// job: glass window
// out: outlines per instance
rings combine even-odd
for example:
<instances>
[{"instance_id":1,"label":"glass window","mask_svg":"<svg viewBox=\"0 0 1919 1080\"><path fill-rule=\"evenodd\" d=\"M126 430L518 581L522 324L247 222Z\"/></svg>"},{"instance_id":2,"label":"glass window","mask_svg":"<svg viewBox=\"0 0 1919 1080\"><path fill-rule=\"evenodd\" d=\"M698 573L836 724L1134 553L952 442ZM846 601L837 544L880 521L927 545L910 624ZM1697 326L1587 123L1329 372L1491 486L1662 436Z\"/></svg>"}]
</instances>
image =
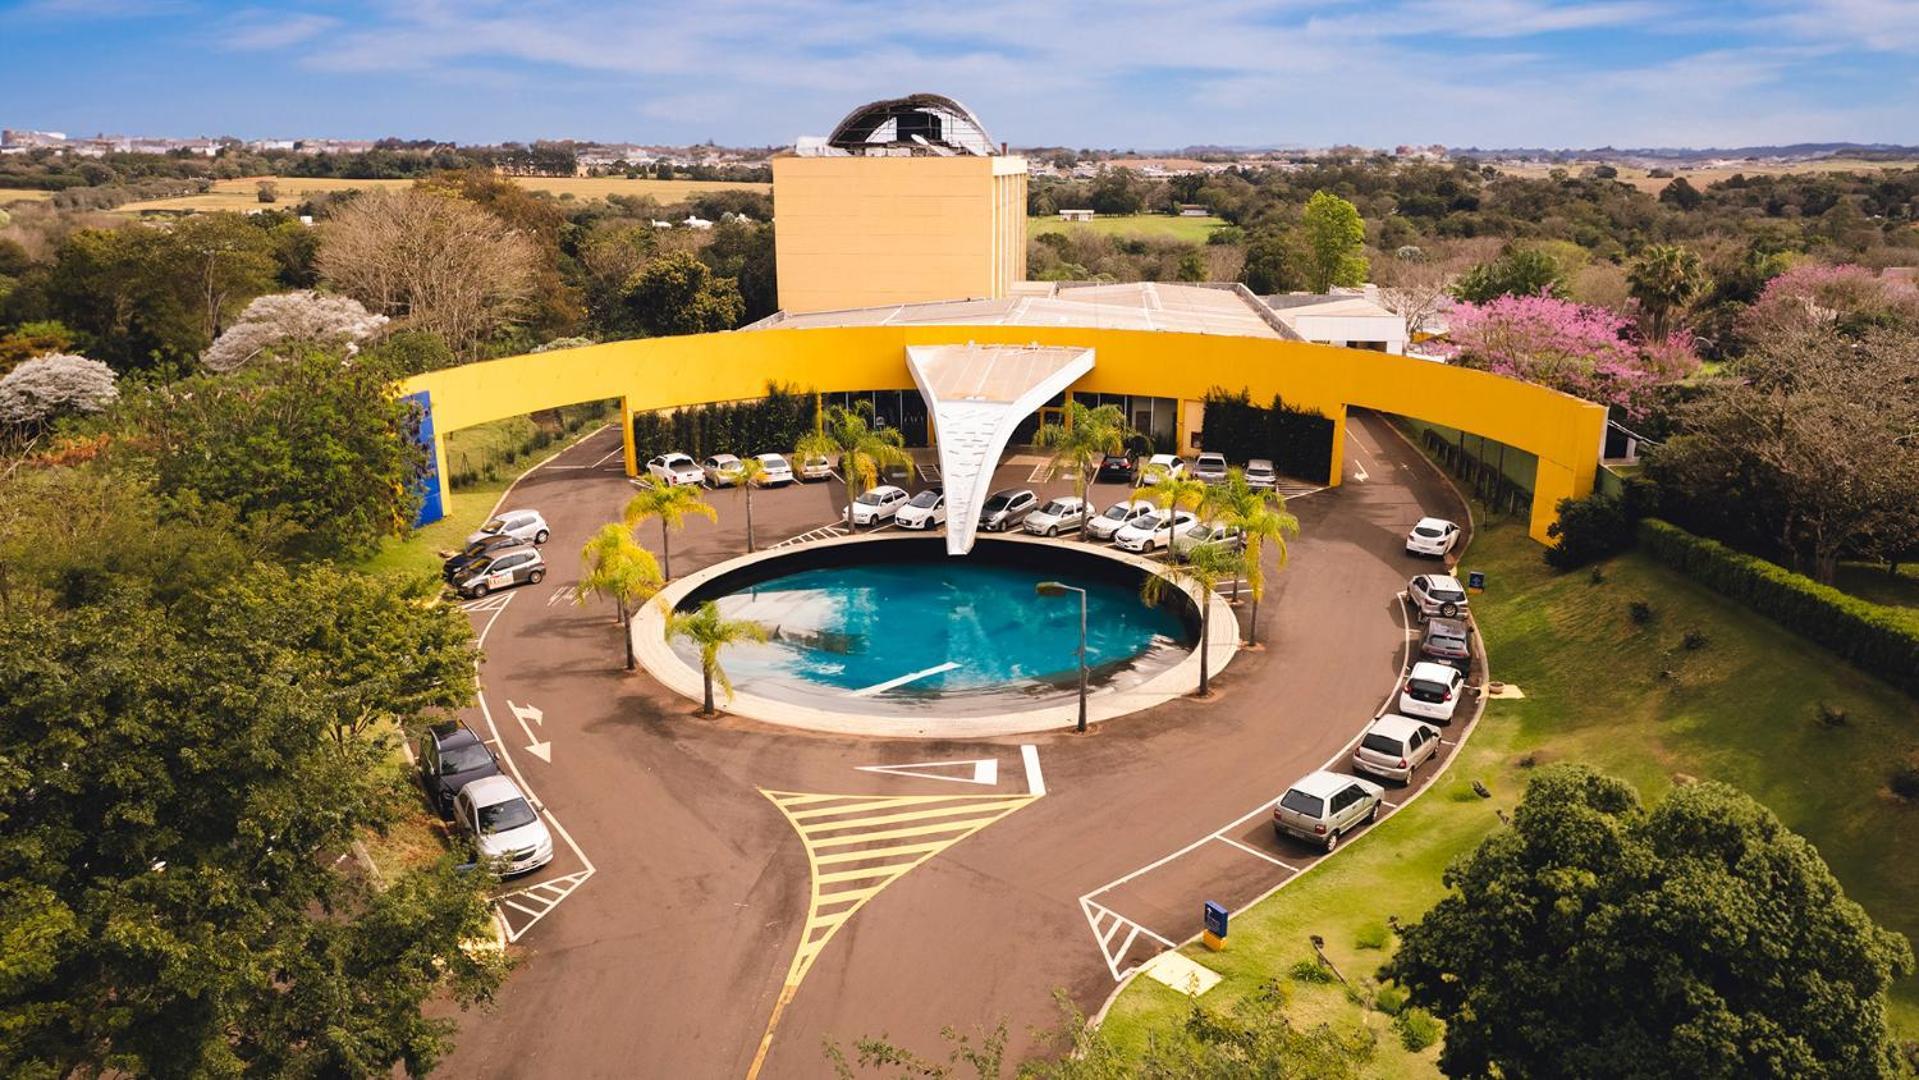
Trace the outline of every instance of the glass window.
<instances>
[{"instance_id":1,"label":"glass window","mask_svg":"<svg viewBox=\"0 0 1919 1080\"><path fill-rule=\"evenodd\" d=\"M442 775L463 772L480 768L491 762L492 756L483 745L476 743L469 743L448 750L442 758L439 771Z\"/></svg>"},{"instance_id":2,"label":"glass window","mask_svg":"<svg viewBox=\"0 0 1919 1080\"><path fill-rule=\"evenodd\" d=\"M1450 687L1432 680L1414 679L1409 681L1409 693L1416 700L1432 703L1443 702L1450 693Z\"/></svg>"},{"instance_id":3,"label":"glass window","mask_svg":"<svg viewBox=\"0 0 1919 1080\"><path fill-rule=\"evenodd\" d=\"M479 825L481 833L490 835L526 826L537 820L535 813L523 798L515 798L508 801L479 808Z\"/></svg>"},{"instance_id":4,"label":"glass window","mask_svg":"<svg viewBox=\"0 0 1919 1080\"><path fill-rule=\"evenodd\" d=\"M1318 819L1324 815L1324 802L1318 797L1295 789L1287 792L1281 802L1282 808L1309 818Z\"/></svg>"},{"instance_id":5,"label":"glass window","mask_svg":"<svg viewBox=\"0 0 1919 1080\"><path fill-rule=\"evenodd\" d=\"M1399 740L1381 733L1373 732L1366 735L1362 741L1362 746L1366 749L1391 756L1397 756L1403 753L1403 745Z\"/></svg>"}]
</instances>

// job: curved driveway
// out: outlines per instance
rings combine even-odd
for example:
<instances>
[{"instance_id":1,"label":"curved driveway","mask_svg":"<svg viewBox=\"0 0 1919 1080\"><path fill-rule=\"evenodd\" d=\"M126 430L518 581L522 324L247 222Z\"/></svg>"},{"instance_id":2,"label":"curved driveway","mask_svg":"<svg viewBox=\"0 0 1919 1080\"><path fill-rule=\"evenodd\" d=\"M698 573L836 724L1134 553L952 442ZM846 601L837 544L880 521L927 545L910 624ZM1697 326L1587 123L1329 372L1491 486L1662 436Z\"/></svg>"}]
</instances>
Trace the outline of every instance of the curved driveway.
<instances>
[{"instance_id":1,"label":"curved driveway","mask_svg":"<svg viewBox=\"0 0 1919 1080\"><path fill-rule=\"evenodd\" d=\"M1449 488L1377 418L1353 417L1344 486L1293 500L1302 532L1260 606L1260 649L1240 651L1208 702L1185 700L1099 725L1094 731L971 741L876 740L809 734L731 719L699 720L691 703L622 668L622 648L609 605L570 603L580 543L618 511L632 488L619 472L617 432L602 432L526 476L509 502L542 509L554 529L546 582L489 598L472 612L485 641L484 706L466 718L504 753L577 848L531 879L507 883L505 911L523 961L490 1011L467 1013L445 1075L503 1077L741 1077L751 1069L802 944L817 954L765 1043L765 1077L831 1076L821 1043L877 1035L935 1052L942 1026L970 1030L1008 1020L1016 1057L1034 1049L1028 1032L1057 1023L1056 987L1089 1012L1107 996L1120 972L1198 930L1202 900L1243 904L1315 859L1309 848L1275 840L1263 812L1288 781L1319 766L1351 741L1398 678L1407 640L1396 594L1423 567L1402 552L1405 529L1423 512L1460 513ZM890 834L962 796L986 796L994 817L873 889L820 946L835 910L812 907L820 840L804 845L788 811L876 822ZM844 491L835 482L755 494L754 518L762 547L834 521ZM695 520L673 538L673 568L682 574L745 551L740 492L709 492L720 521ZM939 779L862 768L989 760L913 770ZM1032 467L1003 466L1000 481L1024 484ZM1123 492L1105 487L1094 495L1102 506ZM1044 498L1069 484L1034 484ZM639 537L657 551L657 525Z\"/></svg>"}]
</instances>

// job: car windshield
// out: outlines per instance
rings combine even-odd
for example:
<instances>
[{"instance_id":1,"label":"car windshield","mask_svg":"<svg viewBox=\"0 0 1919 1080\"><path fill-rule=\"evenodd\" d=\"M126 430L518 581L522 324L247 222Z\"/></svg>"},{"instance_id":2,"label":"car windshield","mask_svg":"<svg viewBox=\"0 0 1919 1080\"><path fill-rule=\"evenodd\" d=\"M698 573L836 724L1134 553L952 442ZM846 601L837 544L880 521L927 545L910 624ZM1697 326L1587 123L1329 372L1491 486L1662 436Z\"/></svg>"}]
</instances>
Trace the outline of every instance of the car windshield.
<instances>
[{"instance_id":1,"label":"car windshield","mask_svg":"<svg viewBox=\"0 0 1919 1080\"><path fill-rule=\"evenodd\" d=\"M1392 756L1397 756L1403 753L1403 744L1399 739L1377 732L1367 733L1362 742L1362 746L1366 749Z\"/></svg>"},{"instance_id":2,"label":"car windshield","mask_svg":"<svg viewBox=\"0 0 1919 1080\"><path fill-rule=\"evenodd\" d=\"M1295 789L1287 792L1280 804L1283 809L1294 812L1309 818L1318 818L1322 816L1324 804L1323 799Z\"/></svg>"},{"instance_id":3,"label":"car windshield","mask_svg":"<svg viewBox=\"0 0 1919 1080\"><path fill-rule=\"evenodd\" d=\"M1434 681L1422 679L1412 679L1408 685L1408 692L1417 700L1428 702L1440 702L1444 700L1450 691L1446 685Z\"/></svg>"},{"instance_id":4,"label":"car windshield","mask_svg":"<svg viewBox=\"0 0 1919 1080\"><path fill-rule=\"evenodd\" d=\"M483 525L479 531L484 533L495 534L504 530L507 526L506 519L497 517L490 520Z\"/></svg>"},{"instance_id":5,"label":"car windshield","mask_svg":"<svg viewBox=\"0 0 1919 1080\"><path fill-rule=\"evenodd\" d=\"M1442 535L1442 531L1435 527L1422 525L1416 527L1414 531L1417 535L1425 537L1437 537Z\"/></svg>"},{"instance_id":6,"label":"car windshield","mask_svg":"<svg viewBox=\"0 0 1919 1080\"><path fill-rule=\"evenodd\" d=\"M496 561L493 557L484 557L484 556L467 564L466 568L470 573L479 574L486 572Z\"/></svg>"},{"instance_id":7,"label":"car windshield","mask_svg":"<svg viewBox=\"0 0 1919 1080\"><path fill-rule=\"evenodd\" d=\"M1134 523L1136 527L1146 530L1154 530L1163 526L1167 520L1165 515L1156 512L1142 516Z\"/></svg>"},{"instance_id":8,"label":"car windshield","mask_svg":"<svg viewBox=\"0 0 1919 1080\"><path fill-rule=\"evenodd\" d=\"M1198 541L1203 541L1209 539L1213 534L1213 528L1205 524L1201 524L1196 526L1188 532L1187 536L1192 539Z\"/></svg>"},{"instance_id":9,"label":"car windshield","mask_svg":"<svg viewBox=\"0 0 1919 1080\"><path fill-rule=\"evenodd\" d=\"M480 831L484 834L491 835L523 827L537 820L535 813L523 798L515 798L508 801L482 807L478 809Z\"/></svg>"},{"instance_id":10,"label":"car windshield","mask_svg":"<svg viewBox=\"0 0 1919 1080\"><path fill-rule=\"evenodd\" d=\"M1249 475L1270 475L1273 471L1272 465L1257 463L1253 463L1248 465L1245 471Z\"/></svg>"},{"instance_id":11,"label":"car windshield","mask_svg":"<svg viewBox=\"0 0 1919 1080\"><path fill-rule=\"evenodd\" d=\"M984 508L986 512L995 512L1006 508L1010 501L1010 496L1002 495L994 495L989 499Z\"/></svg>"},{"instance_id":12,"label":"car windshield","mask_svg":"<svg viewBox=\"0 0 1919 1080\"><path fill-rule=\"evenodd\" d=\"M1133 512L1133 508L1125 504L1119 504L1109 508L1102 516L1108 519L1118 521L1126 519Z\"/></svg>"},{"instance_id":13,"label":"car windshield","mask_svg":"<svg viewBox=\"0 0 1919 1080\"><path fill-rule=\"evenodd\" d=\"M1042 513L1047 515L1058 516L1069 512L1074 508L1069 504L1060 500L1056 500L1049 503L1043 508Z\"/></svg>"},{"instance_id":14,"label":"car windshield","mask_svg":"<svg viewBox=\"0 0 1919 1080\"><path fill-rule=\"evenodd\" d=\"M443 749L441 759L441 774L459 773L479 768L491 762L492 756L484 746L478 743L469 743L461 746Z\"/></svg>"},{"instance_id":15,"label":"car windshield","mask_svg":"<svg viewBox=\"0 0 1919 1080\"><path fill-rule=\"evenodd\" d=\"M927 490L919 493L911 500L910 505L920 508L929 509L937 506L942 496L938 491Z\"/></svg>"},{"instance_id":16,"label":"car windshield","mask_svg":"<svg viewBox=\"0 0 1919 1080\"><path fill-rule=\"evenodd\" d=\"M1216 456L1204 456L1199 459L1197 464L1211 468L1223 467L1225 464L1225 458Z\"/></svg>"},{"instance_id":17,"label":"car windshield","mask_svg":"<svg viewBox=\"0 0 1919 1080\"><path fill-rule=\"evenodd\" d=\"M767 468L783 468L787 467L787 463L780 455L774 454L767 454L765 455L760 455L759 459Z\"/></svg>"}]
</instances>

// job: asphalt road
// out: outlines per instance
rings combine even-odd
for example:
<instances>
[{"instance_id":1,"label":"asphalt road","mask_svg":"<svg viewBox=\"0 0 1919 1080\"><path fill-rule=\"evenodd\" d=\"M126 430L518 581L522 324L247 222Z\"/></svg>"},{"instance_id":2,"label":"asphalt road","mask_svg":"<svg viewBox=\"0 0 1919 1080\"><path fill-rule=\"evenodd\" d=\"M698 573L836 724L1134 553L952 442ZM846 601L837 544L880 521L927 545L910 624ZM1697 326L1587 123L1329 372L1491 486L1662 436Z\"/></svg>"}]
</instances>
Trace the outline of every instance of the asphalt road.
<instances>
[{"instance_id":1,"label":"asphalt road","mask_svg":"<svg viewBox=\"0 0 1919 1080\"><path fill-rule=\"evenodd\" d=\"M521 964L491 1010L467 1013L445 1075L499 1077L742 1077L760 1060L765 1077L831 1076L821 1043L878 1035L943 1055L938 1030L1010 1024L1016 1057L1036 1049L1031 1031L1057 1025L1056 988L1091 1013L1127 968L1198 931L1203 900L1244 904L1321 856L1305 846L1275 839L1266 814L1285 784L1342 751L1395 687L1409 639L1397 595L1411 575L1436 566L1403 553L1404 532L1424 512L1464 518L1448 487L1378 419L1356 416L1349 429L1346 484L1292 500L1302 531L1260 605L1259 642L1216 678L1212 701L1185 700L1099 725L1092 733L968 741L862 740L695 717L696 706L627 671L611 605L572 603L579 547L633 492L619 468L617 432L602 432L525 477L507 501L543 510L553 528L546 581L490 597L471 612L484 637L483 705L465 718L510 762L567 840L553 866L500 887ZM845 494L834 481L754 494L754 518L761 547L832 524ZM741 492L714 491L718 523L695 519L671 539L677 575L745 552ZM1055 495L1071 489L1064 481L1027 485L1031 466L1003 466L999 480ZM914 770L966 780L920 778L863 767L987 761ZM859 879L820 888L850 899L815 903L814 871ZM1110 484L1093 495L1102 506L1126 494ZM658 551L657 525L639 538Z\"/></svg>"}]
</instances>

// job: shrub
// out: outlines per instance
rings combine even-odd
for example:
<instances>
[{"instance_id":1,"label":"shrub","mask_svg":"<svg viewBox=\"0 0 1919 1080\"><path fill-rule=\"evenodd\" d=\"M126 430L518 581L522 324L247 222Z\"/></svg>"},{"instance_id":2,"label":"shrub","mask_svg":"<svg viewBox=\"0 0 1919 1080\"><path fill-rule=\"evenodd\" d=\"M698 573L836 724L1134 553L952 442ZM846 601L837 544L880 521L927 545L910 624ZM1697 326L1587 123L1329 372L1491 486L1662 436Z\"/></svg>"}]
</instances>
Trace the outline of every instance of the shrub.
<instances>
[{"instance_id":1,"label":"shrub","mask_svg":"<svg viewBox=\"0 0 1919 1080\"><path fill-rule=\"evenodd\" d=\"M1663 521L1648 518L1639 525L1640 541L1649 554L1682 574L1829 649L1861 669L1882 678L1912 695L1919 696L1919 629L1892 609L1863 601L1771 563L1695 535Z\"/></svg>"},{"instance_id":2,"label":"shrub","mask_svg":"<svg viewBox=\"0 0 1919 1080\"><path fill-rule=\"evenodd\" d=\"M1896 769L1889 778L1889 786L1893 793L1903 799L1919 799L1919 765L1908 762Z\"/></svg>"},{"instance_id":3,"label":"shrub","mask_svg":"<svg viewBox=\"0 0 1919 1080\"><path fill-rule=\"evenodd\" d=\"M1834 729L1847 726L1849 722L1849 713L1845 709L1822 702L1817 709L1817 721L1820 726L1827 729Z\"/></svg>"},{"instance_id":4,"label":"shrub","mask_svg":"<svg viewBox=\"0 0 1919 1080\"><path fill-rule=\"evenodd\" d=\"M1424 1009L1415 1006L1403 1008L1395 1015L1393 1026L1402 1044L1408 1051L1416 1053L1424 1050L1437 1042L1441 1034L1441 1025L1435 1017Z\"/></svg>"},{"instance_id":5,"label":"shrub","mask_svg":"<svg viewBox=\"0 0 1919 1080\"><path fill-rule=\"evenodd\" d=\"M1682 639L1682 647L1688 651L1697 651L1705 647L1709 642L1709 636L1699 629L1694 628L1686 631Z\"/></svg>"},{"instance_id":6,"label":"shrub","mask_svg":"<svg viewBox=\"0 0 1919 1080\"><path fill-rule=\"evenodd\" d=\"M1590 584L1597 585L1603 584L1606 580L1606 576L1603 567L1599 565L1593 565L1589 574Z\"/></svg>"},{"instance_id":7,"label":"shrub","mask_svg":"<svg viewBox=\"0 0 1919 1080\"><path fill-rule=\"evenodd\" d=\"M1570 570L1616 554L1631 547L1634 539L1633 522L1622 499L1612 495L1596 494L1584 499L1562 499L1557 505L1558 520L1548 526L1547 534L1556 541L1543 552L1548 565L1560 570Z\"/></svg>"},{"instance_id":8,"label":"shrub","mask_svg":"<svg viewBox=\"0 0 1919 1080\"><path fill-rule=\"evenodd\" d=\"M1324 966L1315 960L1306 959L1295 962L1289 969L1289 976L1297 982L1317 984L1330 984L1334 979L1332 973Z\"/></svg>"},{"instance_id":9,"label":"shrub","mask_svg":"<svg viewBox=\"0 0 1919 1080\"><path fill-rule=\"evenodd\" d=\"M1377 1010L1390 1016L1398 1016L1405 1007L1410 993L1398 984L1389 983L1380 986L1375 993L1373 1005Z\"/></svg>"},{"instance_id":10,"label":"shrub","mask_svg":"<svg viewBox=\"0 0 1919 1080\"><path fill-rule=\"evenodd\" d=\"M1355 944L1359 949L1384 949L1390 940L1390 932L1384 923L1371 922L1360 927L1355 936Z\"/></svg>"},{"instance_id":11,"label":"shrub","mask_svg":"<svg viewBox=\"0 0 1919 1080\"><path fill-rule=\"evenodd\" d=\"M1630 602L1628 609L1630 618L1635 625L1643 626L1651 622L1654 616L1653 607L1645 600L1635 600Z\"/></svg>"}]
</instances>

